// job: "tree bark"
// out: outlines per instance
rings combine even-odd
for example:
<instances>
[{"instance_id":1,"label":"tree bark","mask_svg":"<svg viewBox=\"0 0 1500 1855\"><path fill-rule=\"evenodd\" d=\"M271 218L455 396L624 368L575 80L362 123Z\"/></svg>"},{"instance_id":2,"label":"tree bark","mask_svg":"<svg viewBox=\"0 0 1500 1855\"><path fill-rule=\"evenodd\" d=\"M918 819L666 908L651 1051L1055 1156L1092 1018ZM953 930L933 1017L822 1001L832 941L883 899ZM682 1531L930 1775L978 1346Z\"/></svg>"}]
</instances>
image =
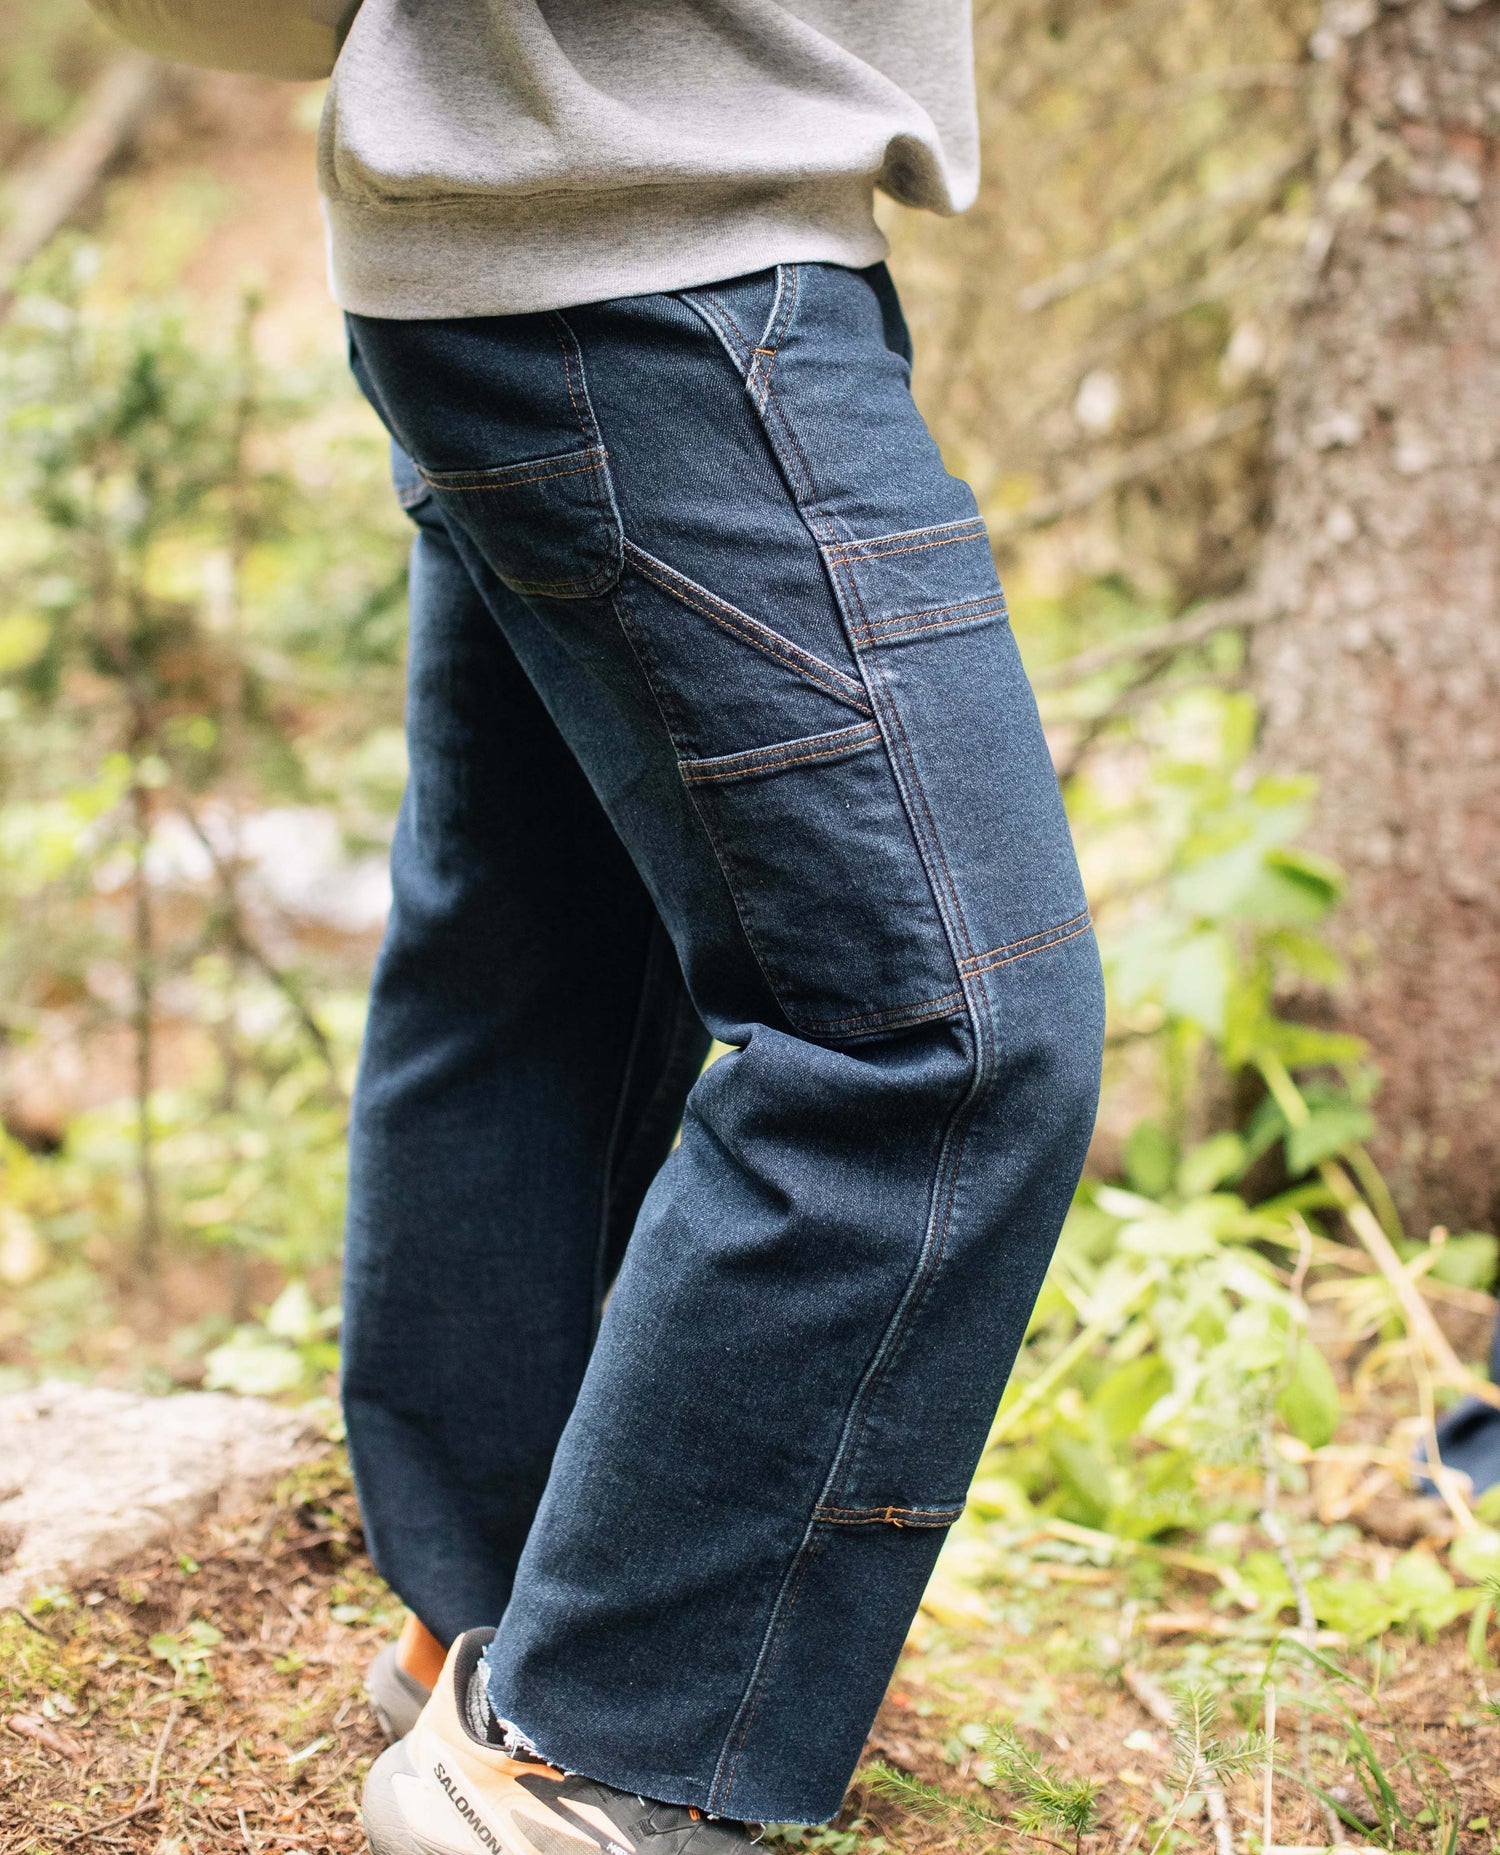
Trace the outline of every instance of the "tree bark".
<instances>
[{"instance_id":1,"label":"tree bark","mask_svg":"<svg viewBox=\"0 0 1500 1855\"><path fill-rule=\"evenodd\" d=\"M1251 663L1264 706L1266 764L1310 771L1320 780L1315 841L1345 868L1350 891L1335 925L1351 974L1334 1007L1341 1026L1366 1036L1384 1075L1377 1101L1380 1158L1415 1234L1433 1222L1500 1229L1500 146L1500 4L1495 0L1390 0L1354 9L1354 35L1340 49L1341 159L1369 169L1298 314L1275 425L1276 502L1260 589L1285 615L1254 633Z\"/></svg>"}]
</instances>

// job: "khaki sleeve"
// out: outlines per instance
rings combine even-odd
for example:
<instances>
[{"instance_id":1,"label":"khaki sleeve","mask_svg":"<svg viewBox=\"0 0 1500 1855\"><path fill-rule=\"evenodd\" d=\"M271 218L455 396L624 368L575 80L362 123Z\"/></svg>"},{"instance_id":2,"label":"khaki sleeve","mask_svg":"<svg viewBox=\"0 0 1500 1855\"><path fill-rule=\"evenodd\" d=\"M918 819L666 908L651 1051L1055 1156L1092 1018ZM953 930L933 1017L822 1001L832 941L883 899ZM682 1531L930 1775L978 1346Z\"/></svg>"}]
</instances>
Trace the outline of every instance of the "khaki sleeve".
<instances>
[{"instance_id":1,"label":"khaki sleeve","mask_svg":"<svg viewBox=\"0 0 1500 1855\"><path fill-rule=\"evenodd\" d=\"M207 67L285 79L307 80L328 77L360 0L187 0L89 0L95 11L124 39L159 58Z\"/></svg>"}]
</instances>

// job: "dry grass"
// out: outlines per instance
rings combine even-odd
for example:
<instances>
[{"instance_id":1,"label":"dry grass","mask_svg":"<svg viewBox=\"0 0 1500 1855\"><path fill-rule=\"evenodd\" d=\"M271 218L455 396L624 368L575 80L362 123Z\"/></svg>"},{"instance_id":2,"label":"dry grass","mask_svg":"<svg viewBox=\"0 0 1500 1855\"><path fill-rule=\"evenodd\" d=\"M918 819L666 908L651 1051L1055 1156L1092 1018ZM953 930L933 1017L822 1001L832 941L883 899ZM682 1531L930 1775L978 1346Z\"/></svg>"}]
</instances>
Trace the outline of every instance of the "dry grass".
<instances>
[{"instance_id":1,"label":"dry grass","mask_svg":"<svg viewBox=\"0 0 1500 1855\"><path fill-rule=\"evenodd\" d=\"M0 1854L186 1855L205 1849L345 1854L363 1847L357 1811L359 1785L380 1741L361 1694L364 1665L393 1629L398 1609L367 1563L346 1468L335 1456L289 1479L266 1512L215 1523L72 1594L58 1593L35 1619L0 1615ZM868 1756L959 1793L978 1794L974 1727L995 1718L1017 1719L1029 1739L1068 1774L1098 1780L1101 1831L1085 1843L1086 1855L1149 1848L1169 1792L1169 1741L1120 1677L1123 1665L1139 1666L1160 1682L1212 1656L1247 1720L1259 1705L1249 1671L1262 1648L1128 1632L1151 1608L1202 1613L1204 1590L1190 1579L1143 1584L1140 1569L1102 1572L1038 1565L996 1595L986 1617L924 1614L872 1735ZM1421 1806L1400 1742L1454 1800L1460 1855L1494 1855L1488 1818L1500 1823L1500 1724L1486 1709L1486 1678L1466 1657L1461 1626L1434 1643L1387 1638L1379 1707L1358 1703L1364 1726L1414 1818ZM838 1824L912 1855L963 1855L997 1842L960 1823L917 1815L857 1782ZM1327 1840L1312 1804L1289 1778L1276 1783L1275 1840L1299 1846ZM1239 1847L1259 1848L1259 1781L1252 1777L1228 1791ZM1343 1734L1319 1717L1312 1744L1320 1772L1337 1783ZM1298 1717L1292 1693L1281 1688L1279 1757L1296 1764ZM1174 1847L1210 1848L1206 1819L1184 1821ZM803 1843L846 1855L842 1837L815 1832ZM1418 1824L1401 1846L1432 1847L1432 1830ZM1002 1840L1042 1853L1018 1833Z\"/></svg>"},{"instance_id":2,"label":"dry grass","mask_svg":"<svg viewBox=\"0 0 1500 1855\"><path fill-rule=\"evenodd\" d=\"M76 1850L185 1852L196 1849L343 1851L362 1846L356 1810L359 1783L380 1742L360 1689L364 1667L399 1613L368 1565L346 1471L329 1459L284 1484L270 1510L238 1524L211 1523L172 1549L123 1567L28 1623L15 1613L0 1615L0 1855Z\"/></svg>"}]
</instances>

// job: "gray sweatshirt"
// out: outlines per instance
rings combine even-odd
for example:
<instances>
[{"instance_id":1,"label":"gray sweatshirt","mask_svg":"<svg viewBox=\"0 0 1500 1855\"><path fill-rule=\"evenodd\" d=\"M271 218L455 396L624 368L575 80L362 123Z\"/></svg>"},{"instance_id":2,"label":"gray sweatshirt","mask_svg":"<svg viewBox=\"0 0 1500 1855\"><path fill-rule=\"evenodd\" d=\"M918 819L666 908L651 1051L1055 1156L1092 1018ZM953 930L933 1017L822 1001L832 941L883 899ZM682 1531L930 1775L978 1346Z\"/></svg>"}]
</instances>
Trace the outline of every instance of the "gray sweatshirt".
<instances>
[{"instance_id":1,"label":"gray sweatshirt","mask_svg":"<svg viewBox=\"0 0 1500 1855\"><path fill-rule=\"evenodd\" d=\"M337 0L265 0L248 15L267 36L266 70L286 67L273 48L281 14L305 35L310 15L338 49L320 131L319 174L325 201L334 294L344 307L370 316L428 318L536 311L619 295L687 287L785 262L821 260L862 267L886 251L872 211L876 188L907 204L948 213L970 204L977 180L969 0L364 0L349 24ZM236 48L224 62L246 69L244 0L94 0L128 36L173 54L163 15L191 14L192 35L176 54L207 63L204 16L222 16Z\"/></svg>"}]
</instances>

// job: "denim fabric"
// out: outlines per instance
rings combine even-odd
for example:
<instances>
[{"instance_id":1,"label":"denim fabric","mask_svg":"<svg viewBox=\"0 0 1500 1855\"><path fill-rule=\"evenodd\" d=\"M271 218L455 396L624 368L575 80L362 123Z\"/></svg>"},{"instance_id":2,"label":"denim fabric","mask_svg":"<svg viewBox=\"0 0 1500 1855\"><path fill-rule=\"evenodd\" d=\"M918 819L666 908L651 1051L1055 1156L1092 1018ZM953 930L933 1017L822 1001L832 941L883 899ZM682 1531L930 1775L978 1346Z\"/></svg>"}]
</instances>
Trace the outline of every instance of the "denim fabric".
<instances>
[{"instance_id":1,"label":"denim fabric","mask_svg":"<svg viewBox=\"0 0 1500 1855\"><path fill-rule=\"evenodd\" d=\"M412 777L394 857L396 907L379 970L357 1101L348 1259L346 1413L376 1563L439 1633L500 1617L490 1657L492 1703L553 1761L622 1788L740 1818L820 1820L836 1809L946 1529L957 1515L1075 1184L1093 1122L1103 1024L1098 963L1059 795L971 491L948 475L910 397L905 327L886 272L813 265L545 315L419 323L350 318L356 372L410 465L408 499L421 526L413 578ZM703 1024L732 1049L685 1092Z\"/></svg>"}]
</instances>

